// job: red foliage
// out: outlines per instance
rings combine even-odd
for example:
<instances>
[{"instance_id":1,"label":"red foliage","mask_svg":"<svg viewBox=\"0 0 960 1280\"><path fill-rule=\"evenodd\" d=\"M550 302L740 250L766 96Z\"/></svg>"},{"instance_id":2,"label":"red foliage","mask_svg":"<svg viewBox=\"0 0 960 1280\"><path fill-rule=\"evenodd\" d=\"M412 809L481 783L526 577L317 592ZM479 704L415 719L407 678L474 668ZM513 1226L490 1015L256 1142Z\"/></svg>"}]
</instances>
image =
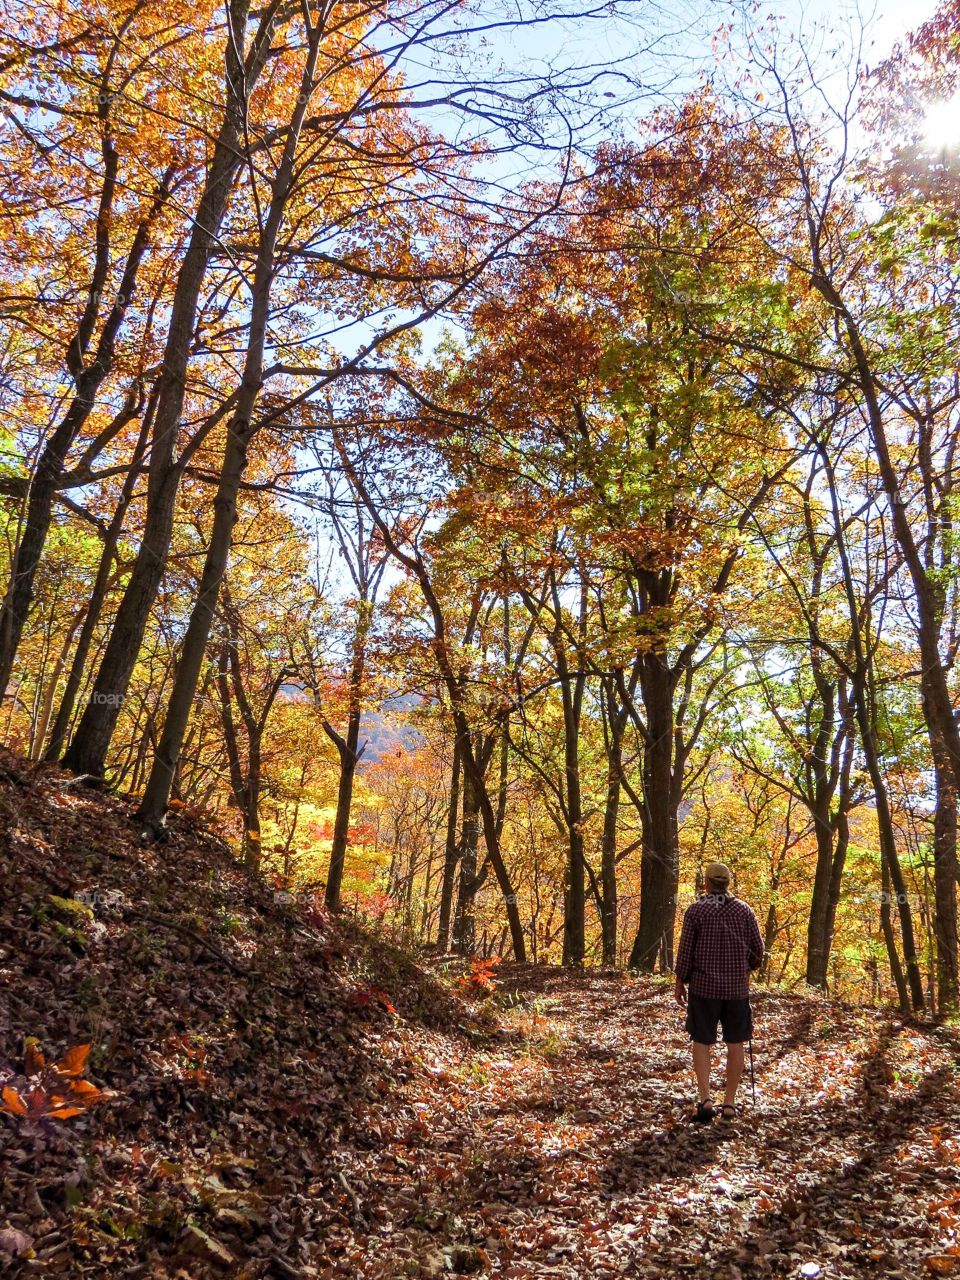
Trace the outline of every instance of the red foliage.
<instances>
[{"instance_id":1,"label":"red foliage","mask_svg":"<svg viewBox=\"0 0 960 1280\"><path fill-rule=\"evenodd\" d=\"M389 1014L396 1014L396 1009L389 995L383 988L373 985L363 985L355 988L351 997L352 1003L359 1008L379 1007Z\"/></svg>"},{"instance_id":2,"label":"red foliage","mask_svg":"<svg viewBox=\"0 0 960 1280\"><path fill-rule=\"evenodd\" d=\"M487 958L473 957L470 963L470 971L460 979L460 989L463 995L486 996L496 989L495 971L500 962L500 957Z\"/></svg>"}]
</instances>

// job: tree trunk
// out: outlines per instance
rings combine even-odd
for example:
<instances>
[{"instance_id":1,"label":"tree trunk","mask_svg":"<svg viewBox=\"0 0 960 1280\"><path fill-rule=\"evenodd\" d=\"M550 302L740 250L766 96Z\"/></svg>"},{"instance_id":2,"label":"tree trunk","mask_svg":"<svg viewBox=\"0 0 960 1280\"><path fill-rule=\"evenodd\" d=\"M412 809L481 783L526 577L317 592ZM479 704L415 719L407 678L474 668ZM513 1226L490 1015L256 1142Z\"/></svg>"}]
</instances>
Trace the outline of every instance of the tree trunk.
<instances>
[{"instance_id":1,"label":"tree trunk","mask_svg":"<svg viewBox=\"0 0 960 1280\"><path fill-rule=\"evenodd\" d=\"M448 806L443 874L441 884L437 946L442 953L450 946L450 932L454 885L459 862L460 850L457 838L458 817L459 813L461 767L459 741L455 739L452 765Z\"/></svg>"},{"instance_id":2,"label":"tree trunk","mask_svg":"<svg viewBox=\"0 0 960 1280\"><path fill-rule=\"evenodd\" d=\"M253 417L263 378L263 364L277 241L292 180L295 154L313 83L320 38L320 28L311 33L298 99L273 186L273 193L260 236L253 279L250 327L243 375L232 419L227 429L221 472L214 504L214 521L198 594L185 634L165 721L148 784L138 814L152 831L162 826L216 608L221 583L226 572L236 514L237 500L247 461L247 450L255 432ZM344 826L341 861L346 838ZM353 770L348 781L352 789Z\"/></svg>"},{"instance_id":3,"label":"tree trunk","mask_svg":"<svg viewBox=\"0 0 960 1280\"><path fill-rule=\"evenodd\" d=\"M855 659L851 692L863 750L874 791L882 866L887 869L896 893L909 992L916 1010L923 1009L925 1003L909 901L897 853L895 833L886 784L880 764L873 731L875 720L875 696L872 677L872 660L865 648L834 470L822 441L817 441L828 481L838 555L842 571L850 625L850 637Z\"/></svg>"},{"instance_id":4,"label":"tree trunk","mask_svg":"<svg viewBox=\"0 0 960 1280\"><path fill-rule=\"evenodd\" d=\"M245 866L254 873L259 873L262 856L261 825L259 811L261 781L259 751L259 744L252 746L247 785L244 795L244 830L243 853Z\"/></svg>"},{"instance_id":5,"label":"tree trunk","mask_svg":"<svg viewBox=\"0 0 960 1280\"><path fill-rule=\"evenodd\" d=\"M942 799L945 811L939 822L940 840L934 842L936 917L940 1009L946 1012L958 1006L958 953L956 837L949 838L949 828L956 825L956 791L960 784L960 728L957 723L940 648L943 589L927 571L909 519L886 434L886 426L871 364L857 323L822 263L818 242L812 239L813 270L812 283L836 312L846 334L863 397L880 476L889 505L895 537L909 571L915 595L920 655L922 705L935 768L949 770L951 786L938 793L938 806ZM917 997L911 977L911 992ZM910 960L906 957L909 976Z\"/></svg>"},{"instance_id":6,"label":"tree trunk","mask_svg":"<svg viewBox=\"0 0 960 1280\"><path fill-rule=\"evenodd\" d=\"M563 964L575 967L583 966L585 954L586 871L582 797L579 758L580 719L585 675L580 671L571 676L568 670L565 656L560 652L558 640L557 649L558 665L561 675L561 694L563 706L566 813L568 840L563 947Z\"/></svg>"},{"instance_id":7,"label":"tree trunk","mask_svg":"<svg viewBox=\"0 0 960 1280\"><path fill-rule=\"evenodd\" d=\"M479 814L479 805L475 787L469 776L464 779L463 792L463 807L459 858L460 862L460 874L457 899L453 925L453 949L462 955L472 955L475 948L475 935L474 900L477 889Z\"/></svg>"},{"instance_id":8,"label":"tree trunk","mask_svg":"<svg viewBox=\"0 0 960 1280\"><path fill-rule=\"evenodd\" d=\"M111 583L113 566L127 510L141 472L144 454L156 403L155 392L149 402L130 468L123 480L118 503L105 535L103 549L63 695L57 713L44 757L49 762L56 762L63 752L83 678L91 646Z\"/></svg>"},{"instance_id":9,"label":"tree trunk","mask_svg":"<svg viewBox=\"0 0 960 1280\"><path fill-rule=\"evenodd\" d=\"M618 824L621 790L620 774L622 769L621 745L618 739L615 746L611 744L612 753L608 761L607 779L601 847L601 877L602 897L601 920L602 942L602 964L608 967L615 966L617 961L617 882L616 861Z\"/></svg>"},{"instance_id":10,"label":"tree trunk","mask_svg":"<svg viewBox=\"0 0 960 1280\"><path fill-rule=\"evenodd\" d=\"M834 855L829 889L826 922L826 936L828 940L828 952L834 936L836 920L836 915L840 900L843 874L849 843L849 822L846 810L842 809L837 817Z\"/></svg>"},{"instance_id":11,"label":"tree trunk","mask_svg":"<svg viewBox=\"0 0 960 1280\"><path fill-rule=\"evenodd\" d=\"M192 708L222 581L227 568L236 508L236 501L246 461L246 451L252 425L248 419L232 425L228 432L221 474L214 503L214 520L197 596L182 644L162 730L148 781L137 813L146 828L156 833L162 828L186 728Z\"/></svg>"},{"instance_id":12,"label":"tree trunk","mask_svg":"<svg viewBox=\"0 0 960 1280\"><path fill-rule=\"evenodd\" d=\"M831 945L830 894L834 861L834 835L829 812L829 799L825 805L822 799L812 807L817 850L817 858L807 931L807 961L805 979L810 986L826 989Z\"/></svg>"},{"instance_id":13,"label":"tree trunk","mask_svg":"<svg viewBox=\"0 0 960 1280\"><path fill-rule=\"evenodd\" d=\"M358 763L358 749L361 720L361 708L356 704L350 710L346 737L341 739L342 748L338 743L340 769L337 806L325 894L325 903L330 912L339 912L341 890L349 831L355 775Z\"/></svg>"},{"instance_id":14,"label":"tree trunk","mask_svg":"<svg viewBox=\"0 0 960 1280\"><path fill-rule=\"evenodd\" d=\"M888 871L897 903L904 954L904 961L910 994L915 1010L924 1009L925 1002L908 893L896 847L895 831L885 782L880 767L873 736L872 722L867 713L866 698L861 690L856 690L861 741L875 795L881 857Z\"/></svg>"},{"instance_id":15,"label":"tree trunk","mask_svg":"<svg viewBox=\"0 0 960 1280\"><path fill-rule=\"evenodd\" d=\"M892 921L890 885L891 881L889 865L885 854L881 848L881 889L880 914L881 931L886 947L891 975L897 991L901 1012L910 1013L910 998L896 945Z\"/></svg>"},{"instance_id":16,"label":"tree trunk","mask_svg":"<svg viewBox=\"0 0 960 1280\"><path fill-rule=\"evenodd\" d=\"M934 931L936 942L936 970L937 1008L940 1013L947 1014L956 1008L958 985L956 937L957 933L957 796L953 772L941 751L940 760L935 770L936 784L936 805L934 819L934 886L935 894Z\"/></svg>"},{"instance_id":17,"label":"tree trunk","mask_svg":"<svg viewBox=\"0 0 960 1280\"><path fill-rule=\"evenodd\" d=\"M771 884L771 897L766 916L763 936L764 952L758 976L761 981L766 981L768 977L773 945L776 938L777 927L776 892L777 882L775 879Z\"/></svg>"},{"instance_id":18,"label":"tree trunk","mask_svg":"<svg viewBox=\"0 0 960 1280\"><path fill-rule=\"evenodd\" d=\"M46 736L58 684L65 668L70 647L77 631L81 626L86 613L85 605L75 616L64 638L61 648L45 686L30 747L29 758L34 759L41 758L43 743Z\"/></svg>"},{"instance_id":19,"label":"tree trunk","mask_svg":"<svg viewBox=\"0 0 960 1280\"><path fill-rule=\"evenodd\" d=\"M149 244L150 231L169 197L174 170L171 166L163 176L150 210L137 227L111 310L107 315L92 363L82 366L87 343L76 338L72 344L75 393L69 408L43 449L29 493L23 535L13 557L9 590L0 609L0 690L7 687L33 597L36 575L52 519L54 500L64 472L67 453L95 407L97 393L114 366L116 340L127 308L134 293L141 262ZM109 146L107 160L100 220L109 220L116 167L116 152ZM131 419L138 412L133 392L121 418ZM92 327L97 289L94 283L87 317Z\"/></svg>"},{"instance_id":20,"label":"tree trunk","mask_svg":"<svg viewBox=\"0 0 960 1280\"><path fill-rule=\"evenodd\" d=\"M644 809L641 816L642 832L640 921L629 961L629 968L652 972L669 945L676 907L678 872L673 776L673 679L664 652L652 652L644 656L641 675L641 688L646 714L647 740L644 746Z\"/></svg>"},{"instance_id":21,"label":"tree trunk","mask_svg":"<svg viewBox=\"0 0 960 1280\"><path fill-rule=\"evenodd\" d=\"M525 936L510 875L503 859L497 827L497 817L485 784L484 773L473 744L460 681L448 655L446 620L426 566L419 552L410 553L403 550L353 465L341 438L335 434L335 445L347 476L369 512L391 554L416 577L430 613L434 631L433 648L435 659L450 702L455 732L462 745L465 784L468 779L479 804L482 826L488 858L494 870L503 899L515 958L518 963L524 963L526 958Z\"/></svg>"}]
</instances>

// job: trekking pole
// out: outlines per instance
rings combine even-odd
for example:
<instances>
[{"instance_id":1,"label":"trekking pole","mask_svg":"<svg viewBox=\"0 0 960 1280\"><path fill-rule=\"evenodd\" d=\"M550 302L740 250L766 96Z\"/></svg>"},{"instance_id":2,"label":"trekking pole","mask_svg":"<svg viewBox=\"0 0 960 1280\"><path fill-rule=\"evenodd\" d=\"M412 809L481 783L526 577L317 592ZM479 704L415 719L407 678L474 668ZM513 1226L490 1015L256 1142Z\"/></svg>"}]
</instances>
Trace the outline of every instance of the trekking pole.
<instances>
[{"instance_id":1,"label":"trekking pole","mask_svg":"<svg viewBox=\"0 0 960 1280\"><path fill-rule=\"evenodd\" d=\"M752 1092L752 1102L755 1107L756 1104L756 1094L754 1068L754 1061L752 1043L752 1035L748 1041L750 1065L751 1084Z\"/></svg>"}]
</instances>

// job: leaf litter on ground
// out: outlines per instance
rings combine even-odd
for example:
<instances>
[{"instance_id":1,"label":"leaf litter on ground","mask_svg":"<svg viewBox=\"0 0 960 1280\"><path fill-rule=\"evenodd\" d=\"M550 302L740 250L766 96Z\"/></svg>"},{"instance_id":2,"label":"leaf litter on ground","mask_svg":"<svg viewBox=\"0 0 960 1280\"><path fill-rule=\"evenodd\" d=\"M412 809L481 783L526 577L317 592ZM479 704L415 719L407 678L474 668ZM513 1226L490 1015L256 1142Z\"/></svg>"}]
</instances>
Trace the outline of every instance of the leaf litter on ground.
<instances>
[{"instance_id":1,"label":"leaf litter on ground","mask_svg":"<svg viewBox=\"0 0 960 1280\"><path fill-rule=\"evenodd\" d=\"M668 981L607 971L567 972L548 966L417 964L385 940L271 889L240 867L217 837L174 815L166 843L144 845L127 801L67 784L66 775L4 757L0 847L5 896L0 905L0 1085L16 1091L52 1064L97 1092L99 1103L55 1123L50 1115L0 1114L0 1270L13 1276L232 1277L434 1277L475 1274L521 1280L682 1276L912 1279L960 1274L960 1091L957 1028L907 1023L888 1012L850 1007L809 995L756 993L756 1105L746 1081L742 1114L732 1125L691 1126L689 1049Z\"/></svg>"}]
</instances>

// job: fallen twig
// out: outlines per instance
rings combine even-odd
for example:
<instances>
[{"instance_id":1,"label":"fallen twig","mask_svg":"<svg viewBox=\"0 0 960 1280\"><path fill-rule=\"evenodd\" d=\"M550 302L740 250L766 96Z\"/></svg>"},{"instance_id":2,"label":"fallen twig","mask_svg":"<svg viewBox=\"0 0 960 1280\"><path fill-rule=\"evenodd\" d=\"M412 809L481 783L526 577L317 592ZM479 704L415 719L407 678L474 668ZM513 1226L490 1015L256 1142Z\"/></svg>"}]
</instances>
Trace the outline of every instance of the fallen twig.
<instances>
[{"instance_id":1,"label":"fallen twig","mask_svg":"<svg viewBox=\"0 0 960 1280\"><path fill-rule=\"evenodd\" d=\"M347 1181L346 1177L342 1171L338 1171L338 1179L341 1185L351 1198L353 1202L355 1215L360 1216L361 1212L361 1204L360 1197Z\"/></svg>"}]
</instances>

